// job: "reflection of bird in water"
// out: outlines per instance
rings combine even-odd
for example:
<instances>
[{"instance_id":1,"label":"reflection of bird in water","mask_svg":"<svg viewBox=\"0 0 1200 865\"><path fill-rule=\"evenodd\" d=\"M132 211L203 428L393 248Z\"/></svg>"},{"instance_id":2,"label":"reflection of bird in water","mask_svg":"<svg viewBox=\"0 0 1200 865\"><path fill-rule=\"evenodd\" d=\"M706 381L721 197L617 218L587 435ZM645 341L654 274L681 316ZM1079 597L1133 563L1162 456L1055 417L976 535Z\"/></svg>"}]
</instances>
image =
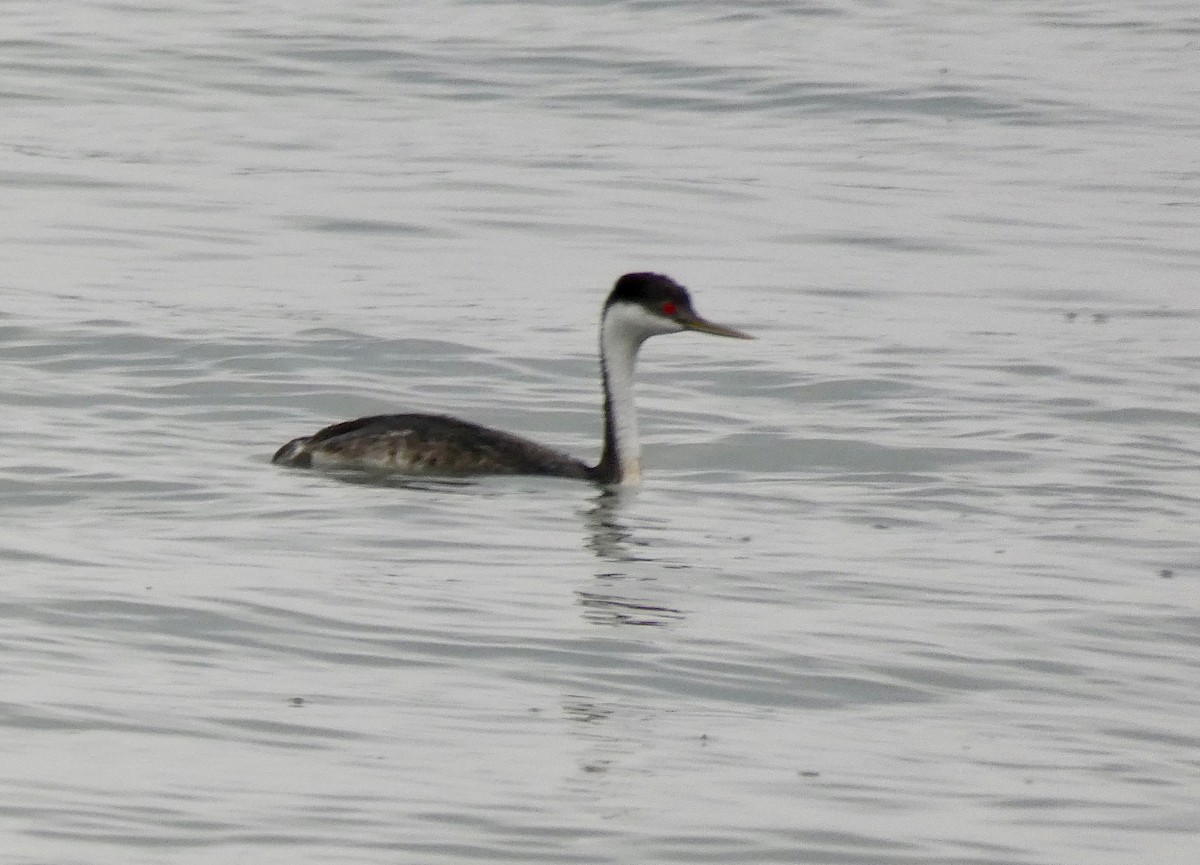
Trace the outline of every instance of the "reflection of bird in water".
<instances>
[{"instance_id":1,"label":"reflection of bird in water","mask_svg":"<svg viewBox=\"0 0 1200 865\"><path fill-rule=\"evenodd\" d=\"M665 276L646 272L622 275L604 305L600 329L600 350L605 416L603 452L599 463L593 467L558 451L515 435L457 419L439 415L407 414L373 416L331 425L312 435L291 440L277 451L272 462L298 467L363 469L368 471L431 475L506 474L545 475L591 480L603 484L631 484L641 482L641 453L633 395L633 374L640 345L651 336L691 330L722 336L748 339L752 337L737 330L706 321L694 311L687 289Z\"/></svg>"},{"instance_id":2,"label":"reflection of bird in water","mask_svg":"<svg viewBox=\"0 0 1200 865\"><path fill-rule=\"evenodd\" d=\"M590 534L588 546L603 563L591 587L575 589L575 594L585 619L597 625L618 626L662 626L684 619L684 611L662 604L653 598L654 573L661 567L688 567L681 563L670 563L656 555L647 541L636 539L632 530L620 517L620 506L627 498L622 487L605 487L600 490L593 507L583 513Z\"/></svg>"},{"instance_id":3,"label":"reflection of bird in water","mask_svg":"<svg viewBox=\"0 0 1200 865\"><path fill-rule=\"evenodd\" d=\"M595 624L612 625L661 626L684 619L684 612L677 609L639 601L616 594L577 590L576 595L580 604L584 609L584 617Z\"/></svg>"}]
</instances>

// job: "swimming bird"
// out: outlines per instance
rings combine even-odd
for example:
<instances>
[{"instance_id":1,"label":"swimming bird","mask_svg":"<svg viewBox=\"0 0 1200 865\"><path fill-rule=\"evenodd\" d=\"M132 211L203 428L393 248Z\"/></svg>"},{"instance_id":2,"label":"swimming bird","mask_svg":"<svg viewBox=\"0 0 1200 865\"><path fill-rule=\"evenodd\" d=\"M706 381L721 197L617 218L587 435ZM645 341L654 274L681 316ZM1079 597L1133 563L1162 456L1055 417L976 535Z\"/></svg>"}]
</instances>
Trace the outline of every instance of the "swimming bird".
<instances>
[{"instance_id":1,"label":"swimming bird","mask_svg":"<svg viewBox=\"0 0 1200 865\"><path fill-rule=\"evenodd\" d=\"M602 484L638 484L642 475L641 450L633 394L633 379L638 351L648 337L691 330L726 337L753 339L749 334L705 320L694 311L688 290L667 276L654 273L629 273L619 278L604 304L600 327L600 360L604 398L604 444L599 464L592 466L561 452L515 435L447 416L423 414L377 415L330 425L309 436L297 438L282 446L271 459L274 463L297 467L329 469L361 469L374 472L430 475L512 474L557 476L587 480Z\"/></svg>"}]
</instances>

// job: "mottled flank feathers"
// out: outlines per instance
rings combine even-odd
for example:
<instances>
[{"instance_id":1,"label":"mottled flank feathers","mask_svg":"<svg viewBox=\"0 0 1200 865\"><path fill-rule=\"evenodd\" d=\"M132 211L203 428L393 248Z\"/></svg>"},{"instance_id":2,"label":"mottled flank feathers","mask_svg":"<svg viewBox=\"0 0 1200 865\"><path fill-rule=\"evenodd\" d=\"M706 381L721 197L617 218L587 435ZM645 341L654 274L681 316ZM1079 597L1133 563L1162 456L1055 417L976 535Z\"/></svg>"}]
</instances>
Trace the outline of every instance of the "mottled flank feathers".
<instances>
[{"instance_id":1,"label":"mottled flank feathers","mask_svg":"<svg viewBox=\"0 0 1200 865\"><path fill-rule=\"evenodd\" d=\"M297 467L330 469L353 468L390 472L455 475L496 474L550 475L589 479L594 471L583 463L565 454L512 434L446 416L415 414L399 414L368 417L331 425L310 436L294 439L278 449L271 461Z\"/></svg>"}]
</instances>

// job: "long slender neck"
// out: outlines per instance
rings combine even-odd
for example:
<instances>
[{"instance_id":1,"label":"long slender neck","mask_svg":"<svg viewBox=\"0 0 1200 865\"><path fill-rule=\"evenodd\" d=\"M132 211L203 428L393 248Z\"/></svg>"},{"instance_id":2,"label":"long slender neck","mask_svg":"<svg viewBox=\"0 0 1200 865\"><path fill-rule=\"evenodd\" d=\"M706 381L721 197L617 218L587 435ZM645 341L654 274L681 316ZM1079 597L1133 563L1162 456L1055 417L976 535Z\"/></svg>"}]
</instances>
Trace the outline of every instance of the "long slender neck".
<instances>
[{"instance_id":1,"label":"long slender neck","mask_svg":"<svg viewBox=\"0 0 1200 865\"><path fill-rule=\"evenodd\" d=\"M603 453L600 461L593 471L597 480L603 483L636 484L641 482L641 448L634 399L633 377L638 351L647 334L635 327L621 314L607 314L602 323L600 337L600 355L604 394L604 408L605 420Z\"/></svg>"}]
</instances>

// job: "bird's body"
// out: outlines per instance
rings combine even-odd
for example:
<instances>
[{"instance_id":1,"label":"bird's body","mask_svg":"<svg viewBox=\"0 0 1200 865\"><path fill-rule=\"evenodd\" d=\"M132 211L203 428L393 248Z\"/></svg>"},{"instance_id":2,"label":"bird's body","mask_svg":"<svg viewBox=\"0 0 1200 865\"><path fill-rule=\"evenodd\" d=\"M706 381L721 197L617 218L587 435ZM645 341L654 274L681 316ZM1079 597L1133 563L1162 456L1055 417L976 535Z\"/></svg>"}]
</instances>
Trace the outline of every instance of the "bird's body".
<instances>
[{"instance_id":1,"label":"bird's body","mask_svg":"<svg viewBox=\"0 0 1200 865\"><path fill-rule=\"evenodd\" d=\"M621 276L606 301L601 324L600 349L605 401L605 437L601 461L594 466L519 436L446 416L421 414L380 415L333 424L310 436L293 439L275 453L272 462L298 467L326 469L358 469L375 472L426 475L510 474L559 476L605 483L638 483L641 478L641 454L633 397L633 374L639 345L652 335L692 330L733 337L751 338L744 333L705 321L694 312L687 290L667 277L647 272Z\"/></svg>"},{"instance_id":2,"label":"bird's body","mask_svg":"<svg viewBox=\"0 0 1200 865\"><path fill-rule=\"evenodd\" d=\"M382 473L398 473L442 475L501 474L550 475L587 479L591 477L589 467L579 460L516 435L447 416L419 414L396 414L367 417L331 425L310 436L289 441L273 456L273 461L299 467L326 469L364 469Z\"/></svg>"}]
</instances>

